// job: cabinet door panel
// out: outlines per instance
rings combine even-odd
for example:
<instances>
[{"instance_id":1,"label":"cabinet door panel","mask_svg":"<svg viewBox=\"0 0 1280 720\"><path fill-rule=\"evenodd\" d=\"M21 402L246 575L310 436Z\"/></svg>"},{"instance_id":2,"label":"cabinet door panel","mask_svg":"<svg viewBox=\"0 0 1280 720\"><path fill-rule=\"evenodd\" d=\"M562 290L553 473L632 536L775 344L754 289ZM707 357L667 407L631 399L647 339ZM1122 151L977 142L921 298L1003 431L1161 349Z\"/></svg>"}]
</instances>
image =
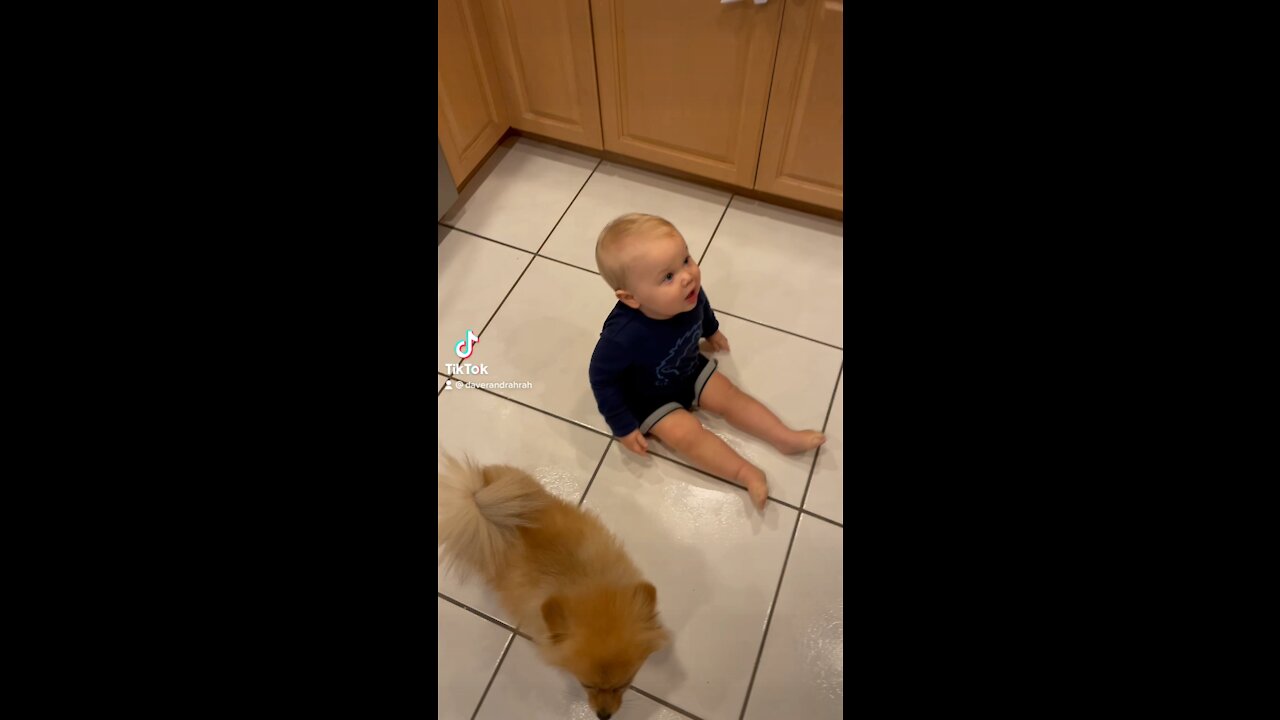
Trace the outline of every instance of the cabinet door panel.
<instances>
[{"instance_id":1,"label":"cabinet door panel","mask_svg":"<svg viewBox=\"0 0 1280 720\"><path fill-rule=\"evenodd\" d=\"M756 183L756 189L835 209L843 209L843 4L840 0L787 0Z\"/></svg>"},{"instance_id":2,"label":"cabinet door panel","mask_svg":"<svg viewBox=\"0 0 1280 720\"><path fill-rule=\"evenodd\" d=\"M441 0L438 4L438 105L439 139L455 183L459 183L483 160L509 127L506 121L507 112L494 65L487 28L478 0Z\"/></svg>"},{"instance_id":3,"label":"cabinet door panel","mask_svg":"<svg viewBox=\"0 0 1280 720\"><path fill-rule=\"evenodd\" d=\"M602 150L589 0L485 0L486 16L489 22L512 127Z\"/></svg>"},{"instance_id":4,"label":"cabinet door panel","mask_svg":"<svg viewBox=\"0 0 1280 720\"><path fill-rule=\"evenodd\" d=\"M757 5L749 1L724 5L710 0L591 0L599 82L603 143L607 150L744 187L753 186L782 10L781 1Z\"/></svg>"}]
</instances>

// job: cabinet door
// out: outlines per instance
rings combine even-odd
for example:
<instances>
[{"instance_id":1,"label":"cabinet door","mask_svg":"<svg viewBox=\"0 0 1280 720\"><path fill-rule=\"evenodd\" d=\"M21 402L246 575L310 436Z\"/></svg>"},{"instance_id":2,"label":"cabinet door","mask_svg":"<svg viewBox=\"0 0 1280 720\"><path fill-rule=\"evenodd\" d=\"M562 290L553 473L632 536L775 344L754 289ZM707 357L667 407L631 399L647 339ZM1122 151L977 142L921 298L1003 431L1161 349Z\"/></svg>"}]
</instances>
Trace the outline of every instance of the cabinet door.
<instances>
[{"instance_id":1,"label":"cabinet door","mask_svg":"<svg viewBox=\"0 0 1280 720\"><path fill-rule=\"evenodd\" d=\"M439 0L438 5L438 121L440 145L448 162L455 184L460 184L496 145L508 128L506 109L496 72L488 34L479 0Z\"/></svg>"},{"instance_id":2,"label":"cabinet door","mask_svg":"<svg viewBox=\"0 0 1280 720\"><path fill-rule=\"evenodd\" d=\"M783 2L722 4L713 0L591 0L600 94L603 143L607 150L747 188L754 182Z\"/></svg>"},{"instance_id":3,"label":"cabinet door","mask_svg":"<svg viewBox=\"0 0 1280 720\"><path fill-rule=\"evenodd\" d=\"M492 37L501 82L504 89L511 127L602 150L589 0L484 0L484 6Z\"/></svg>"},{"instance_id":4,"label":"cabinet door","mask_svg":"<svg viewBox=\"0 0 1280 720\"><path fill-rule=\"evenodd\" d=\"M843 2L839 0L787 0L755 187L759 190L835 209L843 210Z\"/></svg>"}]
</instances>

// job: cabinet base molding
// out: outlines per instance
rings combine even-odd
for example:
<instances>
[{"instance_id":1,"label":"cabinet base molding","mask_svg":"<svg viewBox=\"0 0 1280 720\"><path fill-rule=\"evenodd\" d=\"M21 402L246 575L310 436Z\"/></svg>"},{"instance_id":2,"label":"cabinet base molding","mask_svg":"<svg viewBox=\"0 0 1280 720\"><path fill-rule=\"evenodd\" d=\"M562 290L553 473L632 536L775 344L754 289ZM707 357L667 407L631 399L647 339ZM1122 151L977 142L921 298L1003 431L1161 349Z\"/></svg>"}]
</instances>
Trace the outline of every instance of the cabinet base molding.
<instances>
[{"instance_id":1,"label":"cabinet base molding","mask_svg":"<svg viewBox=\"0 0 1280 720\"><path fill-rule=\"evenodd\" d=\"M508 136L521 136L614 163L652 172L717 190L807 213L843 222L843 211L813 204L709 179L704 177L606 150L600 150L583 146L531 132L513 129L508 132Z\"/></svg>"}]
</instances>

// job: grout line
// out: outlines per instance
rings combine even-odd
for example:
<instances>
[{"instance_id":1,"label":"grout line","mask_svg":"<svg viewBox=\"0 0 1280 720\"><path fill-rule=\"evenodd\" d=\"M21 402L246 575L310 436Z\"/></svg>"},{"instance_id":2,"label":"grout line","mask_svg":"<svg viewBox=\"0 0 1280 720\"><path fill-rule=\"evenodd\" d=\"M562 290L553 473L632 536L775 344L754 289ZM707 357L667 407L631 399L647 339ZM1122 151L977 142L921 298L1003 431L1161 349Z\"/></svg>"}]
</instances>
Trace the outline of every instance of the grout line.
<instances>
[{"instance_id":1,"label":"grout line","mask_svg":"<svg viewBox=\"0 0 1280 720\"><path fill-rule=\"evenodd\" d=\"M501 621L491 617L469 606L464 603L449 596L438 590L437 593L438 597L485 620L497 625L510 632L518 633L517 629Z\"/></svg>"},{"instance_id":2,"label":"grout line","mask_svg":"<svg viewBox=\"0 0 1280 720\"><path fill-rule=\"evenodd\" d=\"M520 251L527 254L536 255L536 253L522 248L487 237L471 231L447 225L441 222L438 222L439 225L452 229L477 238L486 240L505 247Z\"/></svg>"},{"instance_id":3,"label":"grout line","mask_svg":"<svg viewBox=\"0 0 1280 720\"><path fill-rule=\"evenodd\" d=\"M602 159L598 159L596 164L589 175L564 211L538 249L537 252L538 254L552 235L553 235L555 230L576 201L581 192L589 182L594 173L601 163Z\"/></svg>"},{"instance_id":4,"label":"grout line","mask_svg":"<svg viewBox=\"0 0 1280 720\"><path fill-rule=\"evenodd\" d=\"M469 392L473 390L484 392L509 401L559 420L569 423L574 426L584 429L603 437L612 438L613 436L581 422L560 416L543 409L528 404L500 394L485 388L473 388L466 390Z\"/></svg>"},{"instance_id":5,"label":"grout line","mask_svg":"<svg viewBox=\"0 0 1280 720\"><path fill-rule=\"evenodd\" d=\"M481 332L477 334L477 343L482 338L484 331L496 316L505 302L523 277L524 275L537 257L536 254L531 256L529 262L508 291L498 306L482 328Z\"/></svg>"},{"instance_id":6,"label":"grout line","mask_svg":"<svg viewBox=\"0 0 1280 720\"><path fill-rule=\"evenodd\" d=\"M479 234L457 228L452 228L469 235L495 243L521 252L569 266L599 276L599 272L581 267L538 252L532 252L522 248L495 240ZM445 227L452 227L441 223L437 223Z\"/></svg>"},{"instance_id":7,"label":"grout line","mask_svg":"<svg viewBox=\"0 0 1280 720\"><path fill-rule=\"evenodd\" d=\"M537 257L558 263L580 270L599 276L598 272L587 269L543 254L538 254Z\"/></svg>"},{"instance_id":8,"label":"grout line","mask_svg":"<svg viewBox=\"0 0 1280 720\"><path fill-rule=\"evenodd\" d=\"M825 522L841 529L844 528L843 524L830 519L815 513L815 512L803 509L800 509L800 512L806 515Z\"/></svg>"},{"instance_id":9,"label":"grout line","mask_svg":"<svg viewBox=\"0 0 1280 720\"><path fill-rule=\"evenodd\" d=\"M515 636L514 632L509 638L490 678L474 711L471 716L471 720L475 720L482 705L510 649L514 643Z\"/></svg>"},{"instance_id":10,"label":"grout line","mask_svg":"<svg viewBox=\"0 0 1280 720\"><path fill-rule=\"evenodd\" d=\"M842 359L841 367L837 374L837 379L832 391L831 399L824 420L821 431L825 435L834 404L836 393L839 388L843 372L843 367L844 363ZM815 454L806 483L805 488L800 505L803 507L809 490L811 485L812 477L816 469L816 464L821 453L822 447L820 446Z\"/></svg>"},{"instance_id":11,"label":"grout line","mask_svg":"<svg viewBox=\"0 0 1280 720\"><path fill-rule=\"evenodd\" d=\"M784 560L782 571L772 600L768 610L764 631L740 714L738 720L743 719L749 705L751 694L758 671L780 593L795 540L802 517L801 515L797 515L797 519L794 527Z\"/></svg>"},{"instance_id":12,"label":"grout line","mask_svg":"<svg viewBox=\"0 0 1280 720\"><path fill-rule=\"evenodd\" d=\"M844 348L822 341L811 338L757 321L730 313L722 309L717 308L713 308L713 311L718 314L722 314L785 333L799 338L804 339L835 349L843 351Z\"/></svg>"},{"instance_id":13,"label":"grout line","mask_svg":"<svg viewBox=\"0 0 1280 720\"><path fill-rule=\"evenodd\" d=\"M634 685L630 685L630 689L643 696L670 709L688 717L692 720L703 720L701 717L693 713L673 704Z\"/></svg>"},{"instance_id":14,"label":"grout line","mask_svg":"<svg viewBox=\"0 0 1280 720\"><path fill-rule=\"evenodd\" d=\"M581 507L590 489L599 470L608 454L609 451L613 443L613 438L610 438L609 442L606 446L604 451L591 477L578 502L578 507Z\"/></svg>"},{"instance_id":15,"label":"grout line","mask_svg":"<svg viewBox=\"0 0 1280 720\"><path fill-rule=\"evenodd\" d=\"M707 246L704 250L697 264L701 266L706 255L722 221L725 216L735 194L731 194L720 219L717 223L716 227L713 231L712 235L709 240Z\"/></svg>"}]
</instances>

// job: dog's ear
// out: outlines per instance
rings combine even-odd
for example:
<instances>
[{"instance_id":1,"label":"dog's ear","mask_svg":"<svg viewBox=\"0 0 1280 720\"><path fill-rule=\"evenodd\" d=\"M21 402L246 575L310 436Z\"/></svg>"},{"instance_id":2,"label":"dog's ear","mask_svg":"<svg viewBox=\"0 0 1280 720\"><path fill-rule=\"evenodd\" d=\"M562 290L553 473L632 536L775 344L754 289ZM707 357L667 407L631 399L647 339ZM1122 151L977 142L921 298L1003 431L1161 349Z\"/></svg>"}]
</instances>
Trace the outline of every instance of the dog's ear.
<instances>
[{"instance_id":1,"label":"dog's ear","mask_svg":"<svg viewBox=\"0 0 1280 720\"><path fill-rule=\"evenodd\" d=\"M671 639L670 633L664 628L658 625L656 631L652 633L649 642L649 649L650 653L659 651L668 645Z\"/></svg>"},{"instance_id":2,"label":"dog's ear","mask_svg":"<svg viewBox=\"0 0 1280 720\"><path fill-rule=\"evenodd\" d=\"M639 617L648 624L649 630L646 634L649 653L655 652L661 649L669 643L669 634L658 621L656 605L656 589L651 583L641 582L634 588L633 597Z\"/></svg>"},{"instance_id":3,"label":"dog's ear","mask_svg":"<svg viewBox=\"0 0 1280 720\"><path fill-rule=\"evenodd\" d=\"M641 582L635 586L633 598L639 615L646 620L651 621L656 618L656 589L650 582Z\"/></svg>"},{"instance_id":4,"label":"dog's ear","mask_svg":"<svg viewBox=\"0 0 1280 720\"><path fill-rule=\"evenodd\" d=\"M550 636L550 641L554 644L560 643L567 637L568 623L563 599L553 595L545 600L541 607L541 613Z\"/></svg>"},{"instance_id":5,"label":"dog's ear","mask_svg":"<svg viewBox=\"0 0 1280 720\"><path fill-rule=\"evenodd\" d=\"M651 583L642 581L634 587L634 599L637 607L642 613L651 614L656 611L656 589Z\"/></svg>"}]
</instances>

